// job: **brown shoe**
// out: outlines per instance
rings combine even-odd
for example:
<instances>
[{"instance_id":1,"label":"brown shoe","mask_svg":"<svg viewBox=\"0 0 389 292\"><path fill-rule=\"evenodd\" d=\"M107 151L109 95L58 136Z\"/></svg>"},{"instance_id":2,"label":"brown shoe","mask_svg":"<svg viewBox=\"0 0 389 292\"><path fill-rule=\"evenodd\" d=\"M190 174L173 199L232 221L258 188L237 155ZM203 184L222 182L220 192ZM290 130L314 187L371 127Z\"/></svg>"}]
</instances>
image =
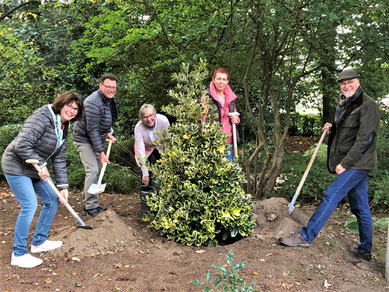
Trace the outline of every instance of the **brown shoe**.
<instances>
[{"instance_id":1,"label":"brown shoe","mask_svg":"<svg viewBox=\"0 0 389 292\"><path fill-rule=\"evenodd\" d=\"M349 246L349 252L356 256L359 260L360 259L367 261L370 261L371 259L371 253L361 253L358 251L358 247L353 246Z\"/></svg>"},{"instance_id":2,"label":"brown shoe","mask_svg":"<svg viewBox=\"0 0 389 292\"><path fill-rule=\"evenodd\" d=\"M309 247L310 245L302 236L301 234L297 232L298 233L293 233L286 237L280 237L279 240L283 245L293 247L299 246L304 247Z\"/></svg>"}]
</instances>

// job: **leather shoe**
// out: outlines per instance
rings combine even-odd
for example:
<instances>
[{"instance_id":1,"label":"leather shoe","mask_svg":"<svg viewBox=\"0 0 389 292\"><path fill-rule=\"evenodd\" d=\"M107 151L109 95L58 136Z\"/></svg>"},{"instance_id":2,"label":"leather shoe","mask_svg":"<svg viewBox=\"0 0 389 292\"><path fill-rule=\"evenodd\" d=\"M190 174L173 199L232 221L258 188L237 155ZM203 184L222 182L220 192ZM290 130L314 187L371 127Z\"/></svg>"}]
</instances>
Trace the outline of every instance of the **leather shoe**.
<instances>
[{"instance_id":1,"label":"leather shoe","mask_svg":"<svg viewBox=\"0 0 389 292\"><path fill-rule=\"evenodd\" d=\"M95 217L102 212L103 212L105 211L101 211L100 212L99 207L95 207L97 208L87 209L84 208L83 210L83 214L88 216L91 217Z\"/></svg>"},{"instance_id":2,"label":"leather shoe","mask_svg":"<svg viewBox=\"0 0 389 292\"><path fill-rule=\"evenodd\" d=\"M360 259L367 261L370 261L371 259L371 253L361 253L358 251L358 247L353 246L349 246L349 252L356 256L359 260Z\"/></svg>"}]
</instances>

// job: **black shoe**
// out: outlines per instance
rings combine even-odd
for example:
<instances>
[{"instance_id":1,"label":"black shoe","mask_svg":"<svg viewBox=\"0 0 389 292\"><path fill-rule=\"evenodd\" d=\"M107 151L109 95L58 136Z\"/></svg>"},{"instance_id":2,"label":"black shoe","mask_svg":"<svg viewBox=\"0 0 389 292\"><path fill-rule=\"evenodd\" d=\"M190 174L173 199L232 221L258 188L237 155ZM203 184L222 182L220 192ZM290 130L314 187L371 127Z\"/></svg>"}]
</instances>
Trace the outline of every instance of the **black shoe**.
<instances>
[{"instance_id":1,"label":"black shoe","mask_svg":"<svg viewBox=\"0 0 389 292\"><path fill-rule=\"evenodd\" d=\"M95 217L99 214L105 211L100 210L99 207L95 207L97 208L87 209L84 208L83 210L83 214L88 216L91 217Z\"/></svg>"},{"instance_id":2,"label":"black shoe","mask_svg":"<svg viewBox=\"0 0 389 292\"><path fill-rule=\"evenodd\" d=\"M96 208L98 209L100 213L107 211L107 208L106 208L99 206Z\"/></svg>"},{"instance_id":3,"label":"black shoe","mask_svg":"<svg viewBox=\"0 0 389 292\"><path fill-rule=\"evenodd\" d=\"M367 261L370 261L371 259L371 253L361 253L359 252L357 247L353 246L349 246L349 252L356 256L359 260L360 259Z\"/></svg>"}]
</instances>

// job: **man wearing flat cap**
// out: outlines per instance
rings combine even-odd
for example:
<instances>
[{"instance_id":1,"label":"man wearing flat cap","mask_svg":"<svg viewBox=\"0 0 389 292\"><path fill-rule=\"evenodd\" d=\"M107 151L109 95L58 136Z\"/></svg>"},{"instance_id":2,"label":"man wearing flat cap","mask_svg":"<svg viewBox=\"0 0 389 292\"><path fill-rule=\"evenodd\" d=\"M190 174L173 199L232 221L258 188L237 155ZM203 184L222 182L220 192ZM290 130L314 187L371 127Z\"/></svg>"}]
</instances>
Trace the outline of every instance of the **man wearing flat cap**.
<instances>
[{"instance_id":1,"label":"man wearing flat cap","mask_svg":"<svg viewBox=\"0 0 389 292\"><path fill-rule=\"evenodd\" d=\"M320 231L340 201L347 195L352 213L357 217L360 240L360 246L350 246L349 251L359 259L370 261L372 246L372 221L368 199L368 172L376 166L376 140L379 122L379 109L377 103L363 91L359 81L357 72L351 69L346 69L339 74L337 81L340 85L341 94L338 101L338 105L336 109L334 122L324 124L323 131L329 132L327 160L328 171L337 175L335 179L325 192L320 204L309 220L306 226L298 232L279 239L281 243L287 246L299 246L308 247Z\"/></svg>"}]
</instances>

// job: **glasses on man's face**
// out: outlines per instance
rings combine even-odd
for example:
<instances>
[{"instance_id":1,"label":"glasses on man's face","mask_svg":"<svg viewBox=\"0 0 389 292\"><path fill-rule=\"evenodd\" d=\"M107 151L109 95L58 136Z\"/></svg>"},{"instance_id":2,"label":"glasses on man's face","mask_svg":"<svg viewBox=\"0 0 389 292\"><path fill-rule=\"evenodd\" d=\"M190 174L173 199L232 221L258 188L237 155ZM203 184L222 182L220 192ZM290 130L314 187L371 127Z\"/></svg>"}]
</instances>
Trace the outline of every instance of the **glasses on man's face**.
<instances>
[{"instance_id":1,"label":"glasses on man's face","mask_svg":"<svg viewBox=\"0 0 389 292\"><path fill-rule=\"evenodd\" d=\"M341 88L342 87L345 87L353 84L355 80L354 79L352 80L344 81L340 83Z\"/></svg>"},{"instance_id":2,"label":"glasses on man's face","mask_svg":"<svg viewBox=\"0 0 389 292\"><path fill-rule=\"evenodd\" d=\"M70 110L74 112L78 113L79 110L78 107L74 107L68 104L65 105L70 109L68 110Z\"/></svg>"},{"instance_id":3,"label":"glasses on man's face","mask_svg":"<svg viewBox=\"0 0 389 292\"><path fill-rule=\"evenodd\" d=\"M154 114L150 114L152 115L144 116L141 118L144 120L146 120L150 118L154 117Z\"/></svg>"},{"instance_id":4,"label":"glasses on man's face","mask_svg":"<svg viewBox=\"0 0 389 292\"><path fill-rule=\"evenodd\" d=\"M116 90L117 87L115 86L108 86L102 83L102 85L108 89L112 90Z\"/></svg>"}]
</instances>

